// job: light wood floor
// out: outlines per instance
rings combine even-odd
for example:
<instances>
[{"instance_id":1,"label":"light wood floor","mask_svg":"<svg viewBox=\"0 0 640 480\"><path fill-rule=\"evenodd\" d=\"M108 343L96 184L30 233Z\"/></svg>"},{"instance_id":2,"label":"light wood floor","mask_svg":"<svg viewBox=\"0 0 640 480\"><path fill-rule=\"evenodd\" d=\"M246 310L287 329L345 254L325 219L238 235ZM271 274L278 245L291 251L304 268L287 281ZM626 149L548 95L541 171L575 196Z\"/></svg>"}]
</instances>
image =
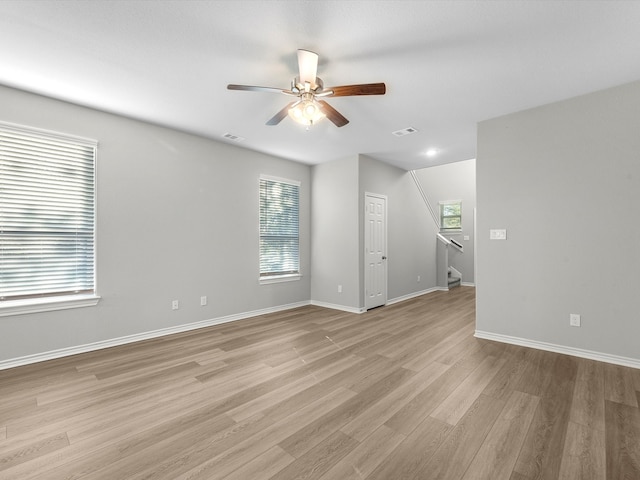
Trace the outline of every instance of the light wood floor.
<instances>
[{"instance_id":1,"label":"light wood floor","mask_svg":"<svg viewBox=\"0 0 640 480\"><path fill-rule=\"evenodd\" d=\"M0 479L216 479L427 480L640 479L640 371L473 338L475 289L461 286L449 292L438 292L359 315L311 306L171 336L0 372Z\"/></svg>"}]
</instances>

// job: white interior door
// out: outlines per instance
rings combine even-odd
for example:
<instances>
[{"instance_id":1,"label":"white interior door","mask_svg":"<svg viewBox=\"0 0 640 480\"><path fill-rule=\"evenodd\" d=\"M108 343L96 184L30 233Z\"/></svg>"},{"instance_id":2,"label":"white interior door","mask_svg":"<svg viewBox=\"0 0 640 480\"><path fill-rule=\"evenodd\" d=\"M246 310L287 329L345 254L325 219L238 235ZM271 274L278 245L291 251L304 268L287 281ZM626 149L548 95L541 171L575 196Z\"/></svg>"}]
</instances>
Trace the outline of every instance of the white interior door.
<instances>
[{"instance_id":1,"label":"white interior door","mask_svg":"<svg viewBox=\"0 0 640 480\"><path fill-rule=\"evenodd\" d=\"M386 201L387 197L368 193L365 196L365 236L364 240L365 264L365 308L369 309L384 305L387 301L387 258Z\"/></svg>"}]
</instances>

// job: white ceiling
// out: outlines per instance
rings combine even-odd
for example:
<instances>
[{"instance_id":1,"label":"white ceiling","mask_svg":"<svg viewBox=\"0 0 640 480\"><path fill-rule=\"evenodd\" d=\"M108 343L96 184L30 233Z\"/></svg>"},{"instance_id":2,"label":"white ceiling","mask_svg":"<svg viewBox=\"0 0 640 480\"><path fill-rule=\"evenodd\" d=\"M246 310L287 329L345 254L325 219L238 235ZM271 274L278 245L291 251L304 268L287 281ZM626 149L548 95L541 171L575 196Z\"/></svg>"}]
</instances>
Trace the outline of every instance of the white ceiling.
<instances>
[{"instance_id":1,"label":"white ceiling","mask_svg":"<svg viewBox=\"0 0 640 480\"><path fill-rule=\"evenodd\" d=\"M640 1L410 1L394 0L188 1L116 0L56 1L4 0L0 2L0 83L45 95L206 136L223 142L225 132L245 138L235 145L310 164L314 164L363 153L406 169L476 158L476 123L482 120L640 79ZM308 130L286 118L275 128L264 123L289 102L289 97L271 93L226 90L227 83L234 83L288 88L297 71L296 49L311 49L320 55L318 74L327 85L386 82L386 96L335 97L327 100L351 122L340 129L325 120ZM391 133L408 126L419 132L401 138ZM439 155L432 160L424 155L427 148L438 148Z\"/></svg>"}]
</instances>

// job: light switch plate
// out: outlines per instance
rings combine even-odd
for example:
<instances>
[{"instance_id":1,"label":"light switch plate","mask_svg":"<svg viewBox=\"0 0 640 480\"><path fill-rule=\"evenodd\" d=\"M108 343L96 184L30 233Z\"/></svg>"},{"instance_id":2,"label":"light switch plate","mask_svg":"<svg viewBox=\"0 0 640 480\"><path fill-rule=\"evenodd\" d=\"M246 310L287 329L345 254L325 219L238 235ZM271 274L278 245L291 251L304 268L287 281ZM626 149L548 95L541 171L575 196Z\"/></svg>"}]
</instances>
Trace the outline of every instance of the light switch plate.
<instances>
[{"instance_id":1,"label":"light switch plate","mask_svg":"<svg viewBox=\"0 0 640 480\"><path fill-rule=\"evenodd\" d=\"M507 232L506 229L491 229L490 232L490 239L493 240L506 240L507 236Z\"/></svg>"}]
</instances>

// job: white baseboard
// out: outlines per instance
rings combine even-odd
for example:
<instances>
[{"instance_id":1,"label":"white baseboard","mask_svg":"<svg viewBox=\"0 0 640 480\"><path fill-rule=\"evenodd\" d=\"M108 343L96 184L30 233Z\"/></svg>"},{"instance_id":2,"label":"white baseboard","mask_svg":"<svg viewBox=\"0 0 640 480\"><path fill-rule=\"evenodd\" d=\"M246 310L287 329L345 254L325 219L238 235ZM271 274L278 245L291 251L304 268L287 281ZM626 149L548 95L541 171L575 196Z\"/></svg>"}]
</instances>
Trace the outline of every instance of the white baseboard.
<instances>
[{"instance_id":1,"label":"white baseboard","mask_svg":"<svg viewBox=\"0 0 640 480\"><path fill-rule=\"evenodd\" d=\"M390 305L411 299L420 296L438 291L448 291L448 288L437 287L433 287L422 291L416 292L391 299L387 301L386 305Z\"/></svg>"},{"instance_id":2,"label":"white baseboard","mask_svg":"<svg viewBox=\"0 0 640 480\"><path fill-rule=\"evenodd\" d=\"M309 301L300 302L220 317L212 319L160 329L152 331L76 346L0 361L0 370L7 369L77 354L89 352L164 336L198 329L230 322L291 309L309 305Z\"/></svg>"},{"instance_id":3,"label":"white baseboard","mask_svg":"<svg viewBox=\"0 0 640 480\"><path fill-rule=\"evenodd\" d=\"M361 308L351 307L343 305L335 304L324 302L319 301L311 300L310 304L316 306L337 310L343 311L345 312L359 314L364 313L367 309Z\"/></svg>"},{"instance_id":4,"label":"white baseboard","mask_svg":"<svg viewBox=\"0 0 640 480\"><path fill-rule=\"evenodd\" d=\"M640 369L640 359L636 359L576 348L521 338L509 336L476 330L474 337L484 339L542 350L593 360L624 366L633 368Z\"/></svg>"},{"instance_id":5,"label":"white baseboard","mask_svg":"<svg viewBox=\"0 0 640 480\"><path fill-rule=\"evenodd\" d=\"M475 283L471 282L461 282L461 286L475 287Z\"/></svg>"}]
</instances>

